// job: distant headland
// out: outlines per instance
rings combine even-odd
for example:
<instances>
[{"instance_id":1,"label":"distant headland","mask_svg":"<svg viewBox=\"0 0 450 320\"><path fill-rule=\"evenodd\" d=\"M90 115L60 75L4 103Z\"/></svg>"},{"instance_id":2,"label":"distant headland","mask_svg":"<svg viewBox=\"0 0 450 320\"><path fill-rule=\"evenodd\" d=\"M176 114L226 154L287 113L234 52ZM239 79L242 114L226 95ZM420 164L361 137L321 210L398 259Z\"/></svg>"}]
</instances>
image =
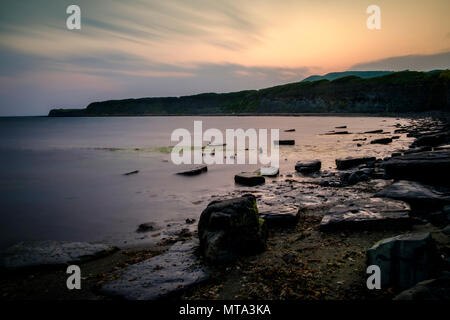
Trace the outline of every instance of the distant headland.
<instances>
[{"instance_id":1,"label":"distant headland","mask_svg":"<svg viewBox=\"0 0 450 320\"><path fill-rule=\"evenodd\" d=\"M450 70L436 70L428 72L404 71L399 72L377 71L353 71L337 73L331 73L324 76L311 76L300 82L291 83L258 90L250 90L226 93L206 93L188 96L174 97L162 97L115 100L90 103L85 109L52 109L49 113L49 117L110 116L184 115L234 115L268 114L331 113L352 113L419 112L436 110L445 111L450 111Z\"/></svg>"}]
</instances>

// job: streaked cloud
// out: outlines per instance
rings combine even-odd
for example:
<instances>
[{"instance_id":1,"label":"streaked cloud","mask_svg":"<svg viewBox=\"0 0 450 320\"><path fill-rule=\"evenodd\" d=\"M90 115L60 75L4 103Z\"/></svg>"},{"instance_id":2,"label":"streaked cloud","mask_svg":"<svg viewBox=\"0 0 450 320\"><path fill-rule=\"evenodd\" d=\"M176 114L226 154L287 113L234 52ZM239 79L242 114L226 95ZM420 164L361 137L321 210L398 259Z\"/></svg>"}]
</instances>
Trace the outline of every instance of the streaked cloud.
<instances>
[{"instance_id":1,"label":"streaked cloud","mask_svg":"<svg viewBox=\"0 0 450 320\"><path fill-rule=\"evenodd\" d=\"M365 25L367 2L355 0L333 0L321 1L295 0L127 0L79 0L75 2L68 0L3 0L0 6L0 115L29 114L44 114L52 107L82 107L94 100L149 96L182 95L210 91L221 92L259 88L300 80L309 75L349 69L410 69L425 70L449 66L448 58L450 21L446 18L450 8L450 2L446 0L423 1L419 0L377 1L382 11L382 31L368 31ZM66 7L74 3L81 7L82 31L70 31L66 29Z\"/></svg>"}]
</instances>

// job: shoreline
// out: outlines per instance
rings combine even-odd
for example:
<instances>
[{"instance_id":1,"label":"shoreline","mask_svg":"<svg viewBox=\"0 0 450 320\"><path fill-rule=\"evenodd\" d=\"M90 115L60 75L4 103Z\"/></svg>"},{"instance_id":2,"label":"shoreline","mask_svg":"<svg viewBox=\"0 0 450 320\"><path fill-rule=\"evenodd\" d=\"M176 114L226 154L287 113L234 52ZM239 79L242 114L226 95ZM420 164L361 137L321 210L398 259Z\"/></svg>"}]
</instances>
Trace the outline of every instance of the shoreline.
<instances>
[{"instance_id":1,"label":"shoreline","mask_svg":"<svg viewBox=\"0 0 450 320\"><path fill-rule=\"evenodd\" d=\"M275 196L279 197L284 193L301 193L313 198L329 200L319 205L299 208L300 217L296 224L288 228L276 228L270 229L267 251L255 256L243 257L233 263L223 266L211 266L211 278L208 282L196 285L177 295L177 299L274 299L331 300L392 299L399 290L369 291L365 287L365 252L376 241L402 233L398 230L363 231L351 232L345 230L332 233L324 233L318 229L319 222L329 209L345 199L365 199L389 185L391 180L376 179L338 188L327 186L322 186L317 182L297 182L294 177L286 177L276 183L276 188L267 184L259 188L246 187L228 193L220 198L236 197L249 192L256 195L257 202L266 201L265 197ZM54 267L50 272L44 268L18 270L13 272L1 272L0 285L0 300L45 299L111 299L99 292L99 287L106 281L110 280L112 273L165 252L173 242L160 242L155 246L122 249L108 256L79 264L88 273L83 280L85 284L80 292L70 292L65 287L65 266ZM404 129L410 134L416 134L421 131L426 131L429 125L422 119ZM417 224L410 231L440 232L438 226ZM286 204L281 200L272 206L281 208ZM195 232L180 241L188 241L192 237L198 237ZM448 119L448 114L442 115Z\"/></svg>"}]
</instances>

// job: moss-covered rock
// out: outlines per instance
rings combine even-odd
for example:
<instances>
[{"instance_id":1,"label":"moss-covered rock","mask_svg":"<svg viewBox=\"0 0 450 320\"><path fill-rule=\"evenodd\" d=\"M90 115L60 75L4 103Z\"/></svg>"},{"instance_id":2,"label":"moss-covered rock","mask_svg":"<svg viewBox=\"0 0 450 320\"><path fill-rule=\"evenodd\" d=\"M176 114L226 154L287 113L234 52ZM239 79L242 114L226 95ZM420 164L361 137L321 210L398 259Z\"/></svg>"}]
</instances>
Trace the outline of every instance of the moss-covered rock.
<instances>
[{"instance_id":1,"label":"moss-covered rock","mask_svg":"<svg viewBox=\"0 0 450 320\"><path fill-rule=\"evenodd\" d=\"M202 213L198 225L198 232L200 240L200 248L203 255L211 262L220 262L233 261L237 256L256 254L266 249L267 229L264 220L260 219L254 195L244 195L243 197L211 202Z\"/></svg>"}]
</instances>

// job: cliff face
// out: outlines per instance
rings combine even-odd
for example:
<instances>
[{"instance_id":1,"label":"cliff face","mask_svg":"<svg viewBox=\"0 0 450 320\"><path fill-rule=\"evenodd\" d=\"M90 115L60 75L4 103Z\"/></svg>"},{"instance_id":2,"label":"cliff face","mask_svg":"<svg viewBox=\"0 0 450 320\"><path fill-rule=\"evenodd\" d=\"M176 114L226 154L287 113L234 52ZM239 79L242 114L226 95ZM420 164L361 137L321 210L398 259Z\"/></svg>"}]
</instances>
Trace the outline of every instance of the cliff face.
<instances>
[{"instance_id":1,"label":"cliff face","mask_svg":"<svg viewBox=\"0 0 450 320\"><path fill-rule=\"evenodd\" d=\"M450 70L427 73L406 71L393 73L383 76L365 79L354 76L350 76L330 81L326 80L298 82L264 89L220 94L210 93L182 97L148 98L104 101L89 104L86 109L54 109L50 111L49 116L97 116L130 115L205 114L258 113L313 113L332 112L343 113L350 112L365 113L388 112L409 112L435 110L450 111Z\"/></svg>"}]
</instances>

